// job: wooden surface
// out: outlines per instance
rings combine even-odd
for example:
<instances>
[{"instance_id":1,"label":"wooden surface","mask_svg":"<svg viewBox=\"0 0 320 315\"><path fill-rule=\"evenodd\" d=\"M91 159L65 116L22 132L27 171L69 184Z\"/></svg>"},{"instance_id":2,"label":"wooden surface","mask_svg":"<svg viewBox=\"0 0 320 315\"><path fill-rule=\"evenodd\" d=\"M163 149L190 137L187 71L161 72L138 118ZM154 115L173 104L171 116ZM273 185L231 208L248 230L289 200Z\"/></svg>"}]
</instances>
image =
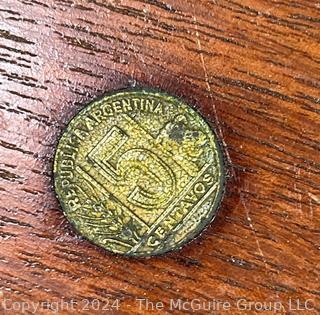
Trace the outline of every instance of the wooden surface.
<instances>
[{"instance_id":1,"label":"wooden surface","mask_svg":"<svg viewBox=\"0 0 320 315\"><path fill-rule=\"evenodd\" d=\"M4 314L20 314L19 306L44 302L53 303L66 302L58 314L77 314L67 306L76 301L81 314L143 314L148 312L140 308L135 298L144 298L165 304L164 310L150 313L193 313L186 303L184 311L170 310L170 299L230 302L231 310L219 310L217 314L275 314L275 310L258 312L256 305L249 310L237 310L236 303L241 298L252 302L281 303L284 307L278 314L319 314L320 310L320 153L320 2L312 0L211 0L207 1L141 0L132 1L74 0L0 0L0 127L0 296L11 305L16 302L16 311L8 310ZM199 238L178 252L148 260L126 259L109 254L77 236L63 216L52 187L52 160L56 143L68 121L91 99L105 92L131 86L144 86L158 88L181 97L195 105L213 122L226 147L230 177L227 192L217 219ZM106 307L107 303L120 299L120 310L98 311L90 304L88 310L83 310L86 298ZM39 307L36 314L53 314L46 304ZM297 311L297 299L308 306L309 310ZM210 312L203 309L195 313L205 314Z\"/></svg>"}]
</instances>

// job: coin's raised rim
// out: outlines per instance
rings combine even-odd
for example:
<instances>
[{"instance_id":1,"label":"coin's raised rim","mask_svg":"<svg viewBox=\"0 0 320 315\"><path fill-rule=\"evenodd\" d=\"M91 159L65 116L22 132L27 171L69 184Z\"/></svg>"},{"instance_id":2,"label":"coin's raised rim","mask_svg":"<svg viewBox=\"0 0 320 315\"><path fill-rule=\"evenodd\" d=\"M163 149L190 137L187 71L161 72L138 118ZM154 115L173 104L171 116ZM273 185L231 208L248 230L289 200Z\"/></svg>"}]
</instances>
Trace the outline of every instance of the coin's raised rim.
<instances>
[{"instance_id":1,"label":"coin's raised rim","mask_svg":"<svg viewBox=\"0 0 320 315\"><path fill-rule=\"evenodd\" d=\"M205 117L200 111L198 106L191 104L182 97L171 94L156 88L144 87L139 86L135 88L125 88L112 91L103 94L84 104L84 105L69 121L62 130L56 142L53 158L52 166L53 174L53 186L55 195L58 200L64 215L77 235L86 240L91 244L113 255L118 256L137 259L141 258L158 257L172 252L176 252L185 246L201 236L214 220L216 218L224 196L226 187L226 166L224 148L221 140L218 136L216 130L212 127L213 122L209 117ZM213 140L217 150L218 161L220 166L219 186L217 194L210 208L209 215L204 219L202 223L197 225L196 229L189 234L184 240L169 248L163 248L157 251L139 254L133 253L124 253L113 251L102 246L80 233L75 224L68 217L66 213L66 207L64 201L59 197L56 185L56 179L57 175L55 169L58 149L63 136L72 125L76 118L87 110L92 105L102 100L107 97L111 97L120 94L129 94L131 93L150 94L159 95L164 97L168 97L188 107L198 115L199 115L212 133L213 135Z\"/></svg>"}]
</instances>

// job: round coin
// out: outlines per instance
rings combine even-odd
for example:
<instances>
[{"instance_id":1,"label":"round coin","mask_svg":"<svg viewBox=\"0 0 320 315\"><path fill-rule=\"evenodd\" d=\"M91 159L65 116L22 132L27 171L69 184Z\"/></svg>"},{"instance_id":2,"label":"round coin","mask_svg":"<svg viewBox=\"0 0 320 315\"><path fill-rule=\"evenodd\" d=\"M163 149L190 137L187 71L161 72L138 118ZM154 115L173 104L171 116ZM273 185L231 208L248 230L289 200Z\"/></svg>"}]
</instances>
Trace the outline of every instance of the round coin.
<instances>
[{"instance_id":1,"label":"round coin","mask_svg":"<svg viewBox=\"0 0 320 315\"><path fill-rule=\"evenodd\" d=\"M224 183L224 170L222 154L215 134L205 120L191 107L179 99L164 93L142 89L115 92L90 103L77 115L69 123L58 144L54 160L54 183L56 193L66 216L80 234L94 243L112 252L132 256L149 256L161 254L179 248L199 234L214 218L222 196Z\"/></svg>"}]
</instances>

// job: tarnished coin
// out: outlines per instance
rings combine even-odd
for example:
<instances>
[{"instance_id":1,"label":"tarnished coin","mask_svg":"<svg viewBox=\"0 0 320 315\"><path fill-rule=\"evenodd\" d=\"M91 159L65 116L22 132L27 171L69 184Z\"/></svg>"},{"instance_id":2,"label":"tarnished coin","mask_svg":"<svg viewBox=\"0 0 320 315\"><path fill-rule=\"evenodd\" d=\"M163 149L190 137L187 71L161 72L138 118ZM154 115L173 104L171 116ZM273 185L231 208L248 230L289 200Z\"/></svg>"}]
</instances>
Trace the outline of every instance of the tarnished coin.
<instances>
[{"instance_id":1,"label":"tarnished coin","mask_svg":"<svg viewBox=\"0 0 320 315\"><path fill-rule=\"evenodd\" d=\"M58 144L54 162L55 189L66 216L80 234L94 243L110 251L131 256L148 256L160 254L179 248L200 233L203 229L214 217L222 195L224 175L222 154L215 135L203 118L192 108L180 100L164 93L145 90L133 90L113 93L91 103L72 119Z\"/></svg>"}]
</instances>

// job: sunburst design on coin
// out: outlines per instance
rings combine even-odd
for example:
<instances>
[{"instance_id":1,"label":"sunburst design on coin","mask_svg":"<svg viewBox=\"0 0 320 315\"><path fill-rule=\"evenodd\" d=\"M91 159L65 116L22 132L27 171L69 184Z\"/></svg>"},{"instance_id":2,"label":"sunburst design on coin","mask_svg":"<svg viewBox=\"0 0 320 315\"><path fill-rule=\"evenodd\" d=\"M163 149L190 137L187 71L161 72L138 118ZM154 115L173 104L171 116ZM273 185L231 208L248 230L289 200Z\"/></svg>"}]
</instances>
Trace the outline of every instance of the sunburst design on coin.
<instances>
[{"instance_id":1,"label":"sunburst design on coin","mask_svg":"<svg viewBox=\"0 0 320 315\"><path fill-rule=\"evenodd\" d=\"M59 141L54 160L54 181L56 193L66 216L80 234L94 243L112 252L132 256L149 256L161 254L179 248L199 234L215 216L223 193L224 179L223 158L216 136L205 120L192 108L181 100L161 92L145 90L132 90L113 93L91 103L72 119Z\"/></svg>"}]
</instances>

